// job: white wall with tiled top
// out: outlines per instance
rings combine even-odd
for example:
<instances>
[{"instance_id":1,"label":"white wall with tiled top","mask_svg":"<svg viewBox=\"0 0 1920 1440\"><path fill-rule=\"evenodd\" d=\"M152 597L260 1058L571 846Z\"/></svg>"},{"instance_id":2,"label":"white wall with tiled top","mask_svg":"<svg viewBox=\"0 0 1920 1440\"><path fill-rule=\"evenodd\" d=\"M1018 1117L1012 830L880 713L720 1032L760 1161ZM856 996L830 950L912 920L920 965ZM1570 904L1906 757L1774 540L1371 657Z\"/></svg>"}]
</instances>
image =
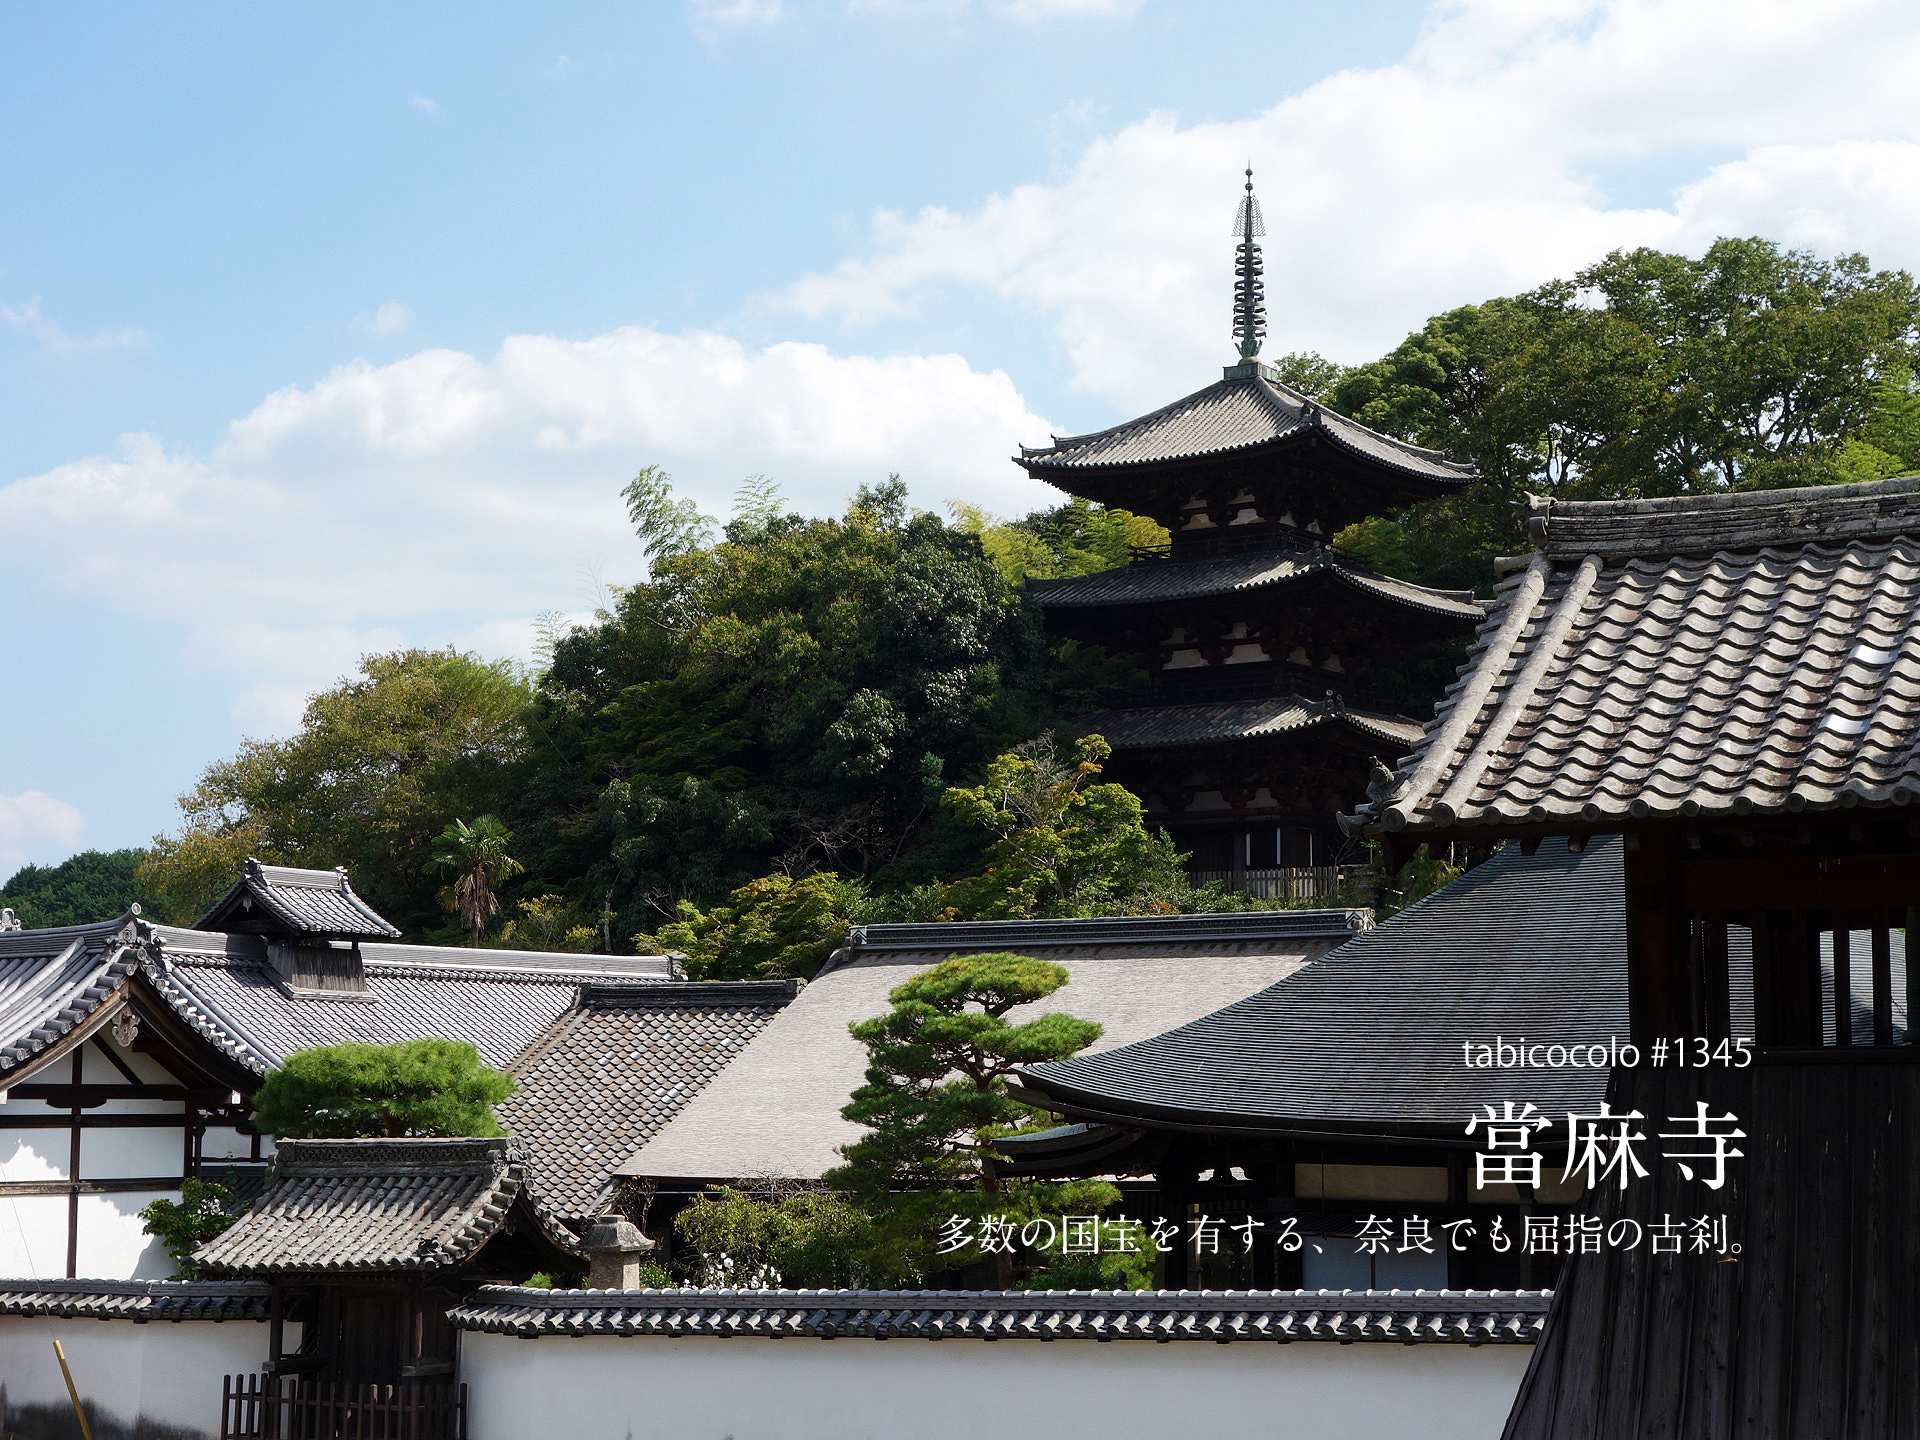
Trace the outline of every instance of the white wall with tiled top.
<instances>
[{"instance_id":1,"label":"white wall with tiled top","mask_svg":"<svg viewBox=\"0 0 1920 1440\"><path fill-rule=\"evenodd\" d=\"M462 1336L461 1376L469 1385L470 1440L520 1440L539 1435L609 1437L613 1440L955 1440L1059 1440L1063 1436L1099 1436L1103 1440L1158 1440L1187 1435L1328 1435L1350 1440L1486 1440L1500 1433L1531 1354L1532 1346L1236 1341L1229 1343L1039 1340L590 1337L517 1338L472 1332Z\"/></svg>"}]
</instances>

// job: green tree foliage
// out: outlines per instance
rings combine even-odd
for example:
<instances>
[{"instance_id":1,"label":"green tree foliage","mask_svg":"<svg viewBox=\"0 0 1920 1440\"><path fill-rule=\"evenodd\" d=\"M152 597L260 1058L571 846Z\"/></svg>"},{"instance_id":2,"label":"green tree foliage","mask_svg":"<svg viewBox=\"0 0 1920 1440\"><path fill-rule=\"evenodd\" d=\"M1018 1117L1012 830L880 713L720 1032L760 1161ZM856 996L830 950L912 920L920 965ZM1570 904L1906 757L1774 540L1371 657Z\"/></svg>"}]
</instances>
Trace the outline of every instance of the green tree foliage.
<instances>
[{"instance_id":1,"label":"green tree foliage","mask_svg":"<svg viewBox=\"0 0 1920 1440\"><path fill-rule=\"evenodd\" d=\"M160 1240L176 1267L180 1279L200 1278L191 1256L202 1245L228 1230L240 1215L232 1190L225 1186L190 1177L182 1181L180 1202L162 1198L149 1203L139 1213L144 1233Z\"/></svg>"},{"instance_id":2,"label":"green tree foliage","mask_svg":"<svg viewBox=\"0 0 1920 1440\"><path fill-rule=\"evenodd\" d=\"M299 733L285 740L244 742L236 756L214 764L181 800L184 823L179 835L158 837L139 873L171 919L187 924L231 884L249 854L272 863L349 868L357 890L405 932L420 934L440 923L435 884L425 868L431 843L452 820L497 811L512 792L528 747L526 724L530 685L513 667L449 651L413 650L365 657L358 676L312 697Z\"/></svg>"},{"instance_id":3,"label":"green tree foliage","mask_svg":"<svg viewBox=\"0 0 1920 1440\"><path fill-rule=\"evenodd\" d=\"M698 1197L674 1217L675 1232L700 1256L702 1284L724 1286L775 1286L795 1288L848 1288L867 1282L866 1264L874 1233L872 1218L844 1196L826 1189L778 1186L763 1196L726 1186Z\"/></svg>"},{"instance_id":4,"label":"green tree foliage","mask_svg":"<svg viewBox=\"0 0 1920 1440\"><path fill-rule=\"evenodd\" d=\"M964 501L948 503L956 528L977 537L986 555L1011 586L1021 586L1028 578L1051 578L1089 574L1128 563L1134 549L1164 546L1171 540L1166 529L1150 518L1119 509L1096 506L1078 497L1053 510L1035 512L1019 520L1006 521Z\"/></svg>"},{"instance_id":5,"label":"green tree foliage","mask_svg":"<svg viewBox=\"0 0 1920 1440\"><path fill-rule=\"evenodd\" d=\"M1477 463L1485 483L1458 497L1427 503L1405 516L1371 520L1340 537L1340 544L1383 570L1435 583L1484 584L1492 555L1525 548L1519 513L1527 491L1573 499L1616 498L1825 483L1905 468L1912 457L1870 439L1870 424L1893 436L1920 332L1920 290L1905 272L1874 271L1858 254L1825 260L1760 239L1722 239L1696 259L1645 249L1616 252L1565 281L1436 316L1387 356L1349 372L1328 394L1329 402L1371 426Z\"/></svg>"},{"instance_id":6,"label":"green tree foliage","mask_svg":"<svg viewBox=\"0 0 1920 1440\"><path fill-rule=\"evenodd\" d=\"M44 928L91 923L120 917L136 902L145 909L156 908L156 898L141 882L137 873L146 853L136 848L111 852L85 851L55 866L23 866L0 889L0 907L13 909L21 924L28 928Z\"/></svg>"},{"instance_id":7,"label":"green tree foliage","mask_svg":"<svg viewBox=\"0 0 1920 1440\"><path fill-rule=\"evenodd\" d=\"M984 869L947 887L941 899L953 918L982 919L1085 916L1098 914L1163 913L1193 907L1193 897L1171 838L1147 830L1140 799L1120 785L1094 782L1112 748L1097 734L1075 741L1068 756L1060 756L1050 734L994 758L979 786L950 788L943 799L956 815L993 835Z\"/></svg>"},{"instance_id":8,"label":"green tree foliage","mask_svg":"<svg viewBox=\"0 0 1920 1440\"><path fill-rule=\"evenodd\" d=\"M514 912L489 943L493 948L585 953L595 950L604 938L602 931L560 894L550 893L523 896L514 907Z\"/></svg>"},{"instance_id":9,"label":"green tree foliage","mask_svg":"<svg viewBox=\"0 0 1920 1440\"><path fill-rule=\"evenodd\" d=\"M492 1109L517 1090L511 1077L482 1063L474 1045L431 1037L391 1045L347 1044L297 1051L268 1074L254 1098L254 1126L277 1137L330 1138L421 1136L496 1136L504 1133Z\"/></svg>"},{"instance_id":10,"label":"green tree foliage","mask_svg":"<svg viewBox=\"0 0 1920 1440\"><path fill-rule=\"evenodd\" d=\"M696 980L739 980L795 976L810 977L846 937L865 901L864 888L835 874L817 872L796 878L781 874L760 877L733 891L728 902L704 912L687 900L679 903L678 918L653 933L634 936L635 949L644 952L674 951L685 955L687 974Z\"/></svg>"},{"instance_id":11,"label":"green tree foliage","mask_svg":"<svg viewBox=\"0 0 1920 1440\"><path fill-rule=\"evenodd\" d=\"M482 815L471 823L453 819L435 839L431 853L433 867L453 877L440 894L441 904L455 916L476 946L488 921L500 910L495 888L525 869L509 852L513 835L496 815Z\"/></svg>"},{"instance_id":12,"label":"green tree foliage","mask_svg":"<svg viewBox=\"0 0 1920 1440\"><path fill-rule=\"evenodd\" d=\"M896 480L860 490L842 518L810 520L781 511L770 486L748 486L717 544L661 547L650 580L620 592L602 619L559 640L533 706L534 770L507 817L537 883L614 914L614 933L624 936L695 921L678 909L684 899L704 913L759 876L832 871L889 889L975 863L980 840L940 818L938 800L951 780L976 775L998 750L1112 694L1135 672L1081 649L1054 663L1035 610L984 553L979 536L907 508L904 487ZM679 506L650 471L649 507Z\"/></svg>"},{"instance_id":13,"label":"green tree foliage","mask_svg":"<svg viewBox=\"0 0 1920 1440\"><path fill-rule=\"evenodd\" d=\"M1003 1179L997 1172L991 1139L1035 1126L1040 1116L1007 1093L1006 1079L1017 1067L1074 1055L1100 1036L1099 1024L1053 1011L1015 1022L1008 1013L1043 1000L1067 982L1064 968L1013 953L952 956L892 990L889 1013L849 1027L869 1052L866 1079L842 1114L866 1128L864 1136L842 1148L845 1163L824 1177L875 1218L866 1256L871 1267L897 1276L980 1260L978 1244L942 1257L936 1254L940 1225L950 1217L1005 1216L1017 1222L1066 1214L1093 1215L1118 1202L1118 1189L1099 1181L1047 1182ZM1013 1284L1022 1258L1001 1250L991 1257L1001 1286ZM1044 1265L1046 1258L1029 1256L1024 1269Z\"/></svg>"}]
</instances>

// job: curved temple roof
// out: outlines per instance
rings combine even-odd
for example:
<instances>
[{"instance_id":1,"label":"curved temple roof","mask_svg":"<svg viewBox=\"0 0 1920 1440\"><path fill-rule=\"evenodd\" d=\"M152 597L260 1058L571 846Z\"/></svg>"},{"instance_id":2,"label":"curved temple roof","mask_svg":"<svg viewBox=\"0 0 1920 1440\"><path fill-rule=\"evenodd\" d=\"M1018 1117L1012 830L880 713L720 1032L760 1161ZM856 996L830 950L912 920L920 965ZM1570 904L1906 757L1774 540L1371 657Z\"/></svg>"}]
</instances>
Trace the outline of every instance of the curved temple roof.
<instances>
[{"instance_id":1,"label":"curved temple roof","mask_svg":"<svg viewBox=\"0 0 1920 1440\"><path fill-rule=\"evenodd\" d=\"M338 938L395 939L402 933L355 893L344 870L316 870L264 865L249 857L242 875L196 924L202 930L241 930L282 929L295 936L322 936Z\"/></svg>"},{"instance_id":2,"label":"curved temple roof","mask_svg":"<svg viewBox=\"0 0 1920 1440\"><path fill-rule=\"evenodd\" d=\"M1603 1043L1628 1029L1621 841L1603 837L1576 855L1560 840L1543 842L1534 856L1512 845L1451 884L1245 1000L1139 1043L1031 1067L1022 1072L1023 1085L1073 1114L1118 1122L1142 1121L1270 1133L1314 1132L1461 1137L1468 1117L1484 1104L1531 1100L1546 1113L1589 1108L1605 1096L1607 1069L1479 1070L1465 1065L1462 1042Z\"/></svg>"},{"instance_id":3,"label":"curved temple roof","mask_svg":"<svg viewBox=\"0 0 1920 1440\"><path fill-rule=\"evenodd\" d=\"M1248 451L1318 436L1359 460L1433 484L1435 493L1453 492L1475 478L1474 468L1448 461L1437 452L1394 440L1324 407L1278 381L1269 366L1246 364L1229 367L1224 379L1138 419L1092 434L1055 438L1051 447L1023 448L1016 462L1041 479L1078 471L1146 467Z\"/></svg>"},{"instance_id":4,"label":"curved temple roof","mask_svg":"<svg viewBox=\"0 0 1920 1440\"><path fill-rule=\"evenodd\" d=\"M1165 603L1189 599L1248 593L1290 584L1331 580L1372 598L1465 622L1483 620L1487 606L1466 592L1436 590L1362 571L1341 561L1329 551L1268 552L1193 560L1146 560L1087 575L1055 579L1029 579L1027 589L1044 609L1055 610Z\"/></svg>"},{"instance_id":5,"label":"curved temple roof","mask_svg":"<svg viewBox=\"0 0 1920 1440\"><path fill-rule=\"evenodd\" d=\"M212 1275L242 1278L287 1273L438 1272L467 1262L518 1213L517 1224L563 1261L578 1256L578 1242L552 1218L529 1186L525 1151L516 1141L505 1139L280 1140L261 1198L228 1229L199 1248L193 1259Z\"/></svg>"},{"instance_id":6,"label":"curved temple roof","mask_svg":"<svg viewBox=\"0 0 1920 1440\"><path fill-rule=\"evenodd\" d=\"M1360 813L1371 831L1419 833L1467 826L1619 827L1650 818L1744 816L1910 802L1920 795L1920 477L1855 485L1656 500L1537 506L1530 528L1540 547L1524 571L1507 579L1455 685L1389 787Z\"/></svg>"},{"instance_id":7,"label":"curved temple roof","mask_svg":"<svg viewBox=\"0 0 1920 1440\"><path fill-rule=\"evenodd\" d=\"M1405 748L1418 742L1423 732L1419 723L1382 713L1352 709L1336 697L1312 702L1292 695L1217 703L1147 707L1097 712L1081 718L1074 727L1082 734L1100 734L1118 752L1191 747L1277 737L1328 728L1343 728L1365 740Z\"/></svg>"}]
</instances>

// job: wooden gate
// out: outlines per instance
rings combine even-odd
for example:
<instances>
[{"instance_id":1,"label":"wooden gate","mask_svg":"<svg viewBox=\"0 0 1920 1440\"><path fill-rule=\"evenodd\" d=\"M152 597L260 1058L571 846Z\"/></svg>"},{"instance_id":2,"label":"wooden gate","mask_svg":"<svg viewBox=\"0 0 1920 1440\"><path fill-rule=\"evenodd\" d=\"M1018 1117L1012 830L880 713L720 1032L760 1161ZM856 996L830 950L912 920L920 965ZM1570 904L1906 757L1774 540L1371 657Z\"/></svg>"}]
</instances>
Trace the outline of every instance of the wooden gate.
<instances>
[{"instance_id":1,"label":"wooden gate","mask_svg":"<svg viewBox=\"0 0 1920 1440\"><path fill-rule=\"evenodd\" d=\"M467 1440L465 1383L359 1384L306 1380L249 1373L223 1377L221 1440Z\"/></svg>"}]
</instances>

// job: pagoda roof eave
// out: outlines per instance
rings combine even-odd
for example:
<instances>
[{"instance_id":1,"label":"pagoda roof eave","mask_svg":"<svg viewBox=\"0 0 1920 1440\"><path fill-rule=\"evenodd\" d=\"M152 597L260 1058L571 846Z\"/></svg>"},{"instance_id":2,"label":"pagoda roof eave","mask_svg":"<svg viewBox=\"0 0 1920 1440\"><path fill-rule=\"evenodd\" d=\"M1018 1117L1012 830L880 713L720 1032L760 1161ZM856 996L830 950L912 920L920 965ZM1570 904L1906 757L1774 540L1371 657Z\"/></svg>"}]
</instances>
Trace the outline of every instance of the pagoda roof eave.
<instances>
[{"instance_id":1,"label":"pagoda roof eave","mask_svg":"<svg viewBox=\"0 0 1920 1440\"><path fill-rule=\"evenodd\" d=\"M1478 477L1473 466L1454 463L1437 452L1387 437L1283 385L1265 366L1236 366L1220 381L1139 418L1097 432L1055 438L1049 447L1023 447L1015 460L1033 476L1065 487L1068 480L1108 473L1133 474L1289 448L1316 439L1325 440L1354 459L1393 473L1395 479L1427 482L1438 493L1452 493Z\"/></svg>"},{"instance_id":2,"label":"pagoda roof eave","mask_svg":"<svg viewBox=\"0 0 1920 1440\"><path fill-rule=\"evenodd\" d=\"M1484 620L1487 606L1466 592L1436 590L1358 569L1325 550L1212 557L1201 560L1147 560L1084 576L1028 581L1029 593L1047 611L1114 609L1253 593L1289 585L1336 584L1386 605L1475 625Z\"/></svg>"},{"instance_id":3,"label":"pagoda roof eave","mask_svg":"<svg viewBox=\"0 0 1920 1440\"><path fill-rule=\"evenodd\" d=\"M1293 695L1261 699L1097 711L1082 718L1076 727L1082 734L1100 734L1117 753L1174 750L1268 741L1320 732L1342 732L1370 742L1407 749L1418 743L1425 732L1422 724L1404 717L1352 708L1335 695L1318 702Z\"/></svg>"}]
</instances>

